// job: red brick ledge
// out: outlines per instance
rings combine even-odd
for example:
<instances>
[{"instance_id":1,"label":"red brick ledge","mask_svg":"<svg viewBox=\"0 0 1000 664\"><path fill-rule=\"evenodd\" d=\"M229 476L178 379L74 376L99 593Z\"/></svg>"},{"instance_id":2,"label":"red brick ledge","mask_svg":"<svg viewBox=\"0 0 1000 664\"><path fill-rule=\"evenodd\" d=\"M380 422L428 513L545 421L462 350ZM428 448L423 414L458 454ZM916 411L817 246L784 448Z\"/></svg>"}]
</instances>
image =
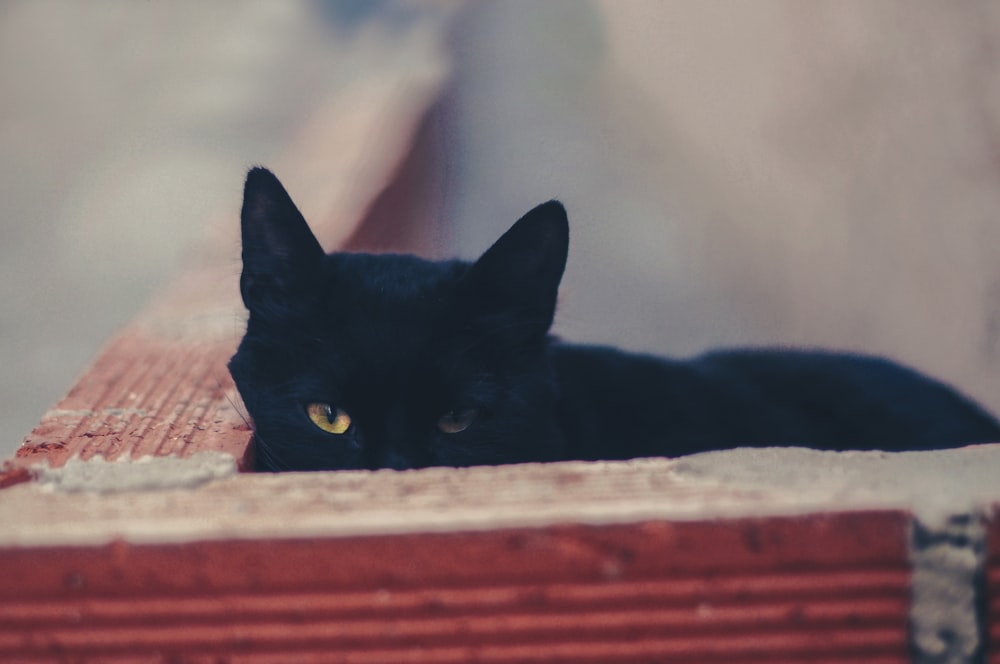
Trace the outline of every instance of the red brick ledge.
<instances>
[{"instance_id":1,"label":"red brick ledge","mask_svg":"<svg viewBox=\"0 0 1000 664\"><path fill-rule=\"evenodd\" d=\"M66 547L0 552L1 567L20 581L0 591L0 656L6 658L60 656L142 661L154 652L161 661L293 661L424 662L851 661L906 662L907 583L904 520L893 513L709 523L651 523L601 527L573 526L466 533L328 539L201 542L178 545L132 545L122 542L91 548Z\"/></svg>"},{"instance_id":2,"label":"red brick ledge","mask_svg":"<svg viewBox=\"0 0 1000 664\"><path fill-rule=\"evenodd\" d=\"M0 502L0 661L72 655L73 661L146 661L150 652L179 661L312 661L415 662L482 661L911 662L917 635L933 650L940 642L937 625L972 631L974 654L949 660L974 662L997 627L996 593L1000 535L994 514L982 521L916 522L900 496L887 497L879 509L869 495L851 499L832 486L766 486L702 471L695 459L596 464L578 463L413 471L239 475L205 455L184 461L77 462L5 491ZM123 487L99 472L69 481L94 463L131 475L143 471L159 479L154 488ZM973 584L992 612L969 616L960 600L966 584ZM914 583L934 584L955 583L955 600L916 593ZM918 527L945 548L927 557L914 544ZM987 448L954 451L981 466ZM192 483L185 468L207 463L211 471ZM915 634L915 600L924 604L920 634ZM791 463L803 451L781 450ZM943 648L961 649L962 643L943 640ZM878 454L857 459L877 466Z\"/></svg>"},{"instance_id":3,"label":"red brick ledge","mask_svg":"<svg viewBox=\"0 0 1000 664\"><path fill-rule=\"evenodd\" d=\"M668 460L618 464L577 464L431 471L224 477L193 488L113 493L72 490L46 479L6 490L0 520L10 526L0 538L0 660L71 656L76 661L145 661L150 654L176 661L528 662L761 661L907 661L909 589L908 516L904 511L871 511L789 516L737 516L786 510L775 492L733 490L677 475ZM86 525L67 526L90 516Z\"/></svg>"}]
</instances>

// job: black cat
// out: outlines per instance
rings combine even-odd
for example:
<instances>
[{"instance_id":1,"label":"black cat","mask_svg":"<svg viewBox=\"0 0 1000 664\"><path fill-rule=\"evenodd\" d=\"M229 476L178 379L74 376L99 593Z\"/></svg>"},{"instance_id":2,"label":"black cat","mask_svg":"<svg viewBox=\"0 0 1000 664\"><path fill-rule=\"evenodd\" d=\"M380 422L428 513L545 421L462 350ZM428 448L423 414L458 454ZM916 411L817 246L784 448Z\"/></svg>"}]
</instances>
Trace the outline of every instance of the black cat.
<instances>
[{"instance_id":1,"label":"black cat","mask_svg":"<svg viewBox=\"0 0 1000 664\"><path fill-rule=\"evenodd\" d=\"M883 359L846 354L777 350L723 351L679 361L626 353L615 349L564 344L548 336L569 245L565 209L555 200L538 206L523 217L475 262L434 262L407 255L325 254L278 179L260 167L248 174L242 211L243 268L240 291L250 313L246 333L229 366L254 424L256 463L261 470L396 469L578 459L588 460L680 455L739 446L798 445L830 450L863 449L899 450L941 448L1000 440L1000 425L989 414L945 385Z\"/></svg>"}]
</instances>

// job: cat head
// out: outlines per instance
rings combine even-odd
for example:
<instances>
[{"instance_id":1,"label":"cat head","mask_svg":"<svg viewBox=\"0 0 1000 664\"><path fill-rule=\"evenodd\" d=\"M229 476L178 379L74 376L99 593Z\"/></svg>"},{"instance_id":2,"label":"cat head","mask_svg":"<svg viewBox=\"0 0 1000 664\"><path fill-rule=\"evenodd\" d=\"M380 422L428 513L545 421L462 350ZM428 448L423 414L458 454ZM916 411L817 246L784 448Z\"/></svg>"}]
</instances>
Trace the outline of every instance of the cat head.
<instances>
[{"instance_id":1,"label":"cat head","mask_svg":"<svg viewBox=\"0 0 1000 664\"><path fill-rule=\"evenodd\" d=\"M556 390L549 359L549 332L567 254L568 228L564 207L554 200L530 210L476 261L430 261L407 255L326 254L275 175L256 167L247 176L241 217L243 268L239 287L249 315L245 337L228 365L254 424L256 465L263 470L304 470L459 466L561 459L563 442L554 419Z\"/></svg>"}]
</instances>

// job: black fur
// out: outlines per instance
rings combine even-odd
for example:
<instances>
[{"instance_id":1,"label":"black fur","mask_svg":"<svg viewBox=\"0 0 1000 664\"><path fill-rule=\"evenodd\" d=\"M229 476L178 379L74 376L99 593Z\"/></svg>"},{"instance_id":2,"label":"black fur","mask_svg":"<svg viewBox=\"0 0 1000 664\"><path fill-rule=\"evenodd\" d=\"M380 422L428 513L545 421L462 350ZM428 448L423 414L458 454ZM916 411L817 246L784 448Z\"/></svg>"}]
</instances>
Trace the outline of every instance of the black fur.
<instances>
[{"instance_id":1,"label":"black fur","mask_svg":"<svg viewBox=\"0 0 1000 664\"><path fill-rule=\"evenodd\" d=\"M672 456L739 446L801 445L821 449L929 449L1000 440L1000 425L989 414L945 385L883 359L846 354L776 350L724 351L681 362L559 342L548 336L568 247L567 215L558 201L542 204L525 215L476 262L433 262L407 255L325 254L278 179L259 167L248 174L242 213L243 266L241 293L250 313L246 334L229 366L254 424L256 463L262 471L453 466L575 459L623 459L644 456ZM333 405L351 415L351 429L340 435L323 432L308 418L306 405L315 402ZM477 412L470 426L458 433L443 433L437 421L448 412Z\"/></svg>"}]
</instances>

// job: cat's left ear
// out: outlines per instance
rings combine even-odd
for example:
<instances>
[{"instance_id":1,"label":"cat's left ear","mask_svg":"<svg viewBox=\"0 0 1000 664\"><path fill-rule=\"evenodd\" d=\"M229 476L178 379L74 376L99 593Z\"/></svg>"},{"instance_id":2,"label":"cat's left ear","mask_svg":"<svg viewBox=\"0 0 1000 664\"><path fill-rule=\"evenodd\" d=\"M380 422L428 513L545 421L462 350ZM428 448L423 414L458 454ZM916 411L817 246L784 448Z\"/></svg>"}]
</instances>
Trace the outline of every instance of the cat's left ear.
<instances>
[{"instance_id":1,"label":"cat's left ear","mask_svg":"<svg viewBox=\"0 0 1000 664\"><path fill-rule=\"evenodd\" d=\"M553 200L535 207L514 224L506 233L475 262L465 280L474 299L473 310L487 319L486 323L500 331L507 331L520 338L539 338L546 334L553 320L559 285L566 264L568 248L568 222L565 209L560 202Z\"/></svg>"},{"instance_id":2,"label":"cat's left ear","mask_svg":"<svg viewBox=\"0 0 1000 664\"><path fill-rule=\"evenodd\" d=\"M243 269L240 285L244 303L251 312L265 313L283 309L282 304L302 291L314 278L324 255L322 248L294 203L277 178L265 168L254 168L248 174L245 185L241 219Z\"/></svg>"}]
</instances>

